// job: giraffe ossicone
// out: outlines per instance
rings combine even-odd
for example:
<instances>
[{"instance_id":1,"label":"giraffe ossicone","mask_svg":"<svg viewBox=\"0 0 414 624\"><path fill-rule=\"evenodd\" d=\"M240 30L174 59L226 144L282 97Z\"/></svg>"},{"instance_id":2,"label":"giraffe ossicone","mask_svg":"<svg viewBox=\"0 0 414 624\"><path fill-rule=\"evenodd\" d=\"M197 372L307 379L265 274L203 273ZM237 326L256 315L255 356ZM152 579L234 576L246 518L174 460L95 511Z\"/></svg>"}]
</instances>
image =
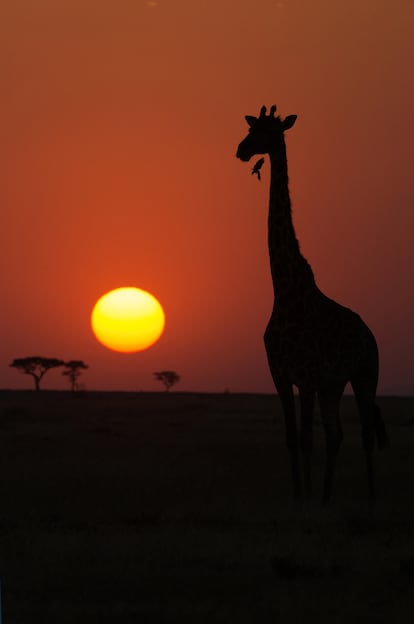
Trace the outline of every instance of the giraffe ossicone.
<instances>
[{"instance_id":1,"label":"giraffe ossicone","mask_svg":"<svg viewBox=\"0 0 414 624\"><path fill-rule=\"evenodd\" d=\"M311 458L314 403L318 398L326 440L326 458L322 501L327 502L331 495L333 475L338 451L342 441L342 430L339 415L339 405L346 384L350 381L358 405L362 430L362 439L368 474L368 489L370 498L374 499L374 473L372 457L375 441L380 449L387 447L389 442L384 423L375 400L378 377L378 348L372 332L356 313L327 297L318 288L311 267L301 253L293 224L288 183L288 171L284 133L295 125L297 115L289 115L283 119L275 114L276 106L272 105L268 116L263 105L257 118L248 114L245 118L250 128L248 135L239 144L236 156L246 163L255 155L269 155L271 168L268 225L268 245L274 293L273 309L264 336L265 345L270 371L284 411L287 445L289 450L294 491L296 497L302 496L303 487L307 496L311 494ZM300 427L297 423L293 386L298 388L300 401ZM303 466L303 480L300 467L300 453Z\"/></svg>"}]
</instances>

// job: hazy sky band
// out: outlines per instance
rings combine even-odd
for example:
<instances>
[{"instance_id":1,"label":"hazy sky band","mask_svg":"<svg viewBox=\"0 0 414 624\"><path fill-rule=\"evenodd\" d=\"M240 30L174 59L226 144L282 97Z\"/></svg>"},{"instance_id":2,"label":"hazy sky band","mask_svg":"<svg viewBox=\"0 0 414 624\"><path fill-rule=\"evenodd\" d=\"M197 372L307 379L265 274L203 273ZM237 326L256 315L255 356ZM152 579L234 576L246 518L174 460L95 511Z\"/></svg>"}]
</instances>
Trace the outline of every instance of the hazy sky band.
<instances>
[{"instance_id":1,"label":"hazy sky band","mask_svg":"<svg viewBox=\"0 0 414 624\"><path fill-rule=\"evenodd\" d=\"M14 358L37 353L65 359L81 359L90 364L84 382L91 388L124 389L156 388L152 370L174 369L182 376L181 389L273 391L261 337L271 310L272 294L266 246L268 163L263 166L261 183L235 157L235 148L247 129L244 114L257 114L261 105L276 103L282 115L298 114L298 121L287 140L293 215L301 248L324 292L359 312L377 335L381 357L380 392L412 393L413 310L412 265L413 200L411 135L413 34L414 6L410 1L254 1L227 2L159 1L156 6L134 1L107 2L20 0L0 7L2 142L0 180L3 219L2 270L4 359L0 387L27 387L27 380L7 366ZM130 283L154 293L166 309L168 327L158 345L132 357L102 351L90 330L89 317L94 303L105 291ZM51 371L47 387L64 387L65 379Z\"/></svg>"}]
</instances>

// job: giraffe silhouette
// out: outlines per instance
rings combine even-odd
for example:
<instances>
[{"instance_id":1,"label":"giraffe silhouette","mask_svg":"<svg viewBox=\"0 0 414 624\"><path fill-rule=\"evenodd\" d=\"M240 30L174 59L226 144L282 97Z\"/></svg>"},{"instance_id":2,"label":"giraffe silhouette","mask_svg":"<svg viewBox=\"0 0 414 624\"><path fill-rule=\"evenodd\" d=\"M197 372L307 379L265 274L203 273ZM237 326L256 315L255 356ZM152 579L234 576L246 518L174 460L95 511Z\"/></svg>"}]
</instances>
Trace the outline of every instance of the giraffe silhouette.
<instances>
[{"instance_id":1,"label":"giraffe silhouette","mask_svg":"<svg viewBox=\"0 0 414 624\"><path fill-rule=\"evenodd\" d=\"M269 156L271 168L270 195L268 221L268 242L271 272L274 290L274 304L272 313L264 335L264 340L270 371L284 411L287 444L290 456L294 493L298 499L303 493L300 460L302 454L304 493L308 498L311 493L311 463L313 416L316 396L318 401L326 439L326 458L322 501L327 503L331 497L332 481L337 456L343 437L339 414L340 401L346 384L350 381L358 406L362 430L362 441L367 465L369 498L373 500L375 495L374 487L373 452L375 439L380 449L387 447L389 442L384 423L375 400L378 377L378 348L372 332L357 314L324 295L316 284L312 269L301 253L293 225L288 184L288 172L284 132L292 127L297 119L297 115L290 115L283 119L275 115L276 106L272 106L268 116L264 105L258 117L245 116L250 129L245 139L239 144L236 156L243 161L249 161L252 156L261 154ZM300 414L299 432L296 420L293 386L299 390Z\"/></svg>"}]
</instances>

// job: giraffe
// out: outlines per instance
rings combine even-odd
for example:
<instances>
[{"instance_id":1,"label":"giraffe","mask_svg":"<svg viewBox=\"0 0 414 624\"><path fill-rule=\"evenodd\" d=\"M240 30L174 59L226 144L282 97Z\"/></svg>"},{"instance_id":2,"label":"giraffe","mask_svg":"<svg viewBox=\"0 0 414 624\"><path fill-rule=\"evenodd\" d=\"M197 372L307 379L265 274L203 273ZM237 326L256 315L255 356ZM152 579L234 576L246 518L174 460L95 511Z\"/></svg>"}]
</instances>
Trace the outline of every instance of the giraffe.
<instances>
[{"instance_id":1,"label":"giraffe","mask_svg":"<svg viewBox=\"0 0 414 624\"><path fill-rule=\"evenodd\" d=\"M333 475L338 453L343 437L339 413L339 405L346 384L350 382L357 402L362 430L362 439L368 475L368 492L370 500L375 498L373 459L375 440L380 449L387 447L389 442L379 408L375 403L378 374L378 351L376 341L371 331L356 313L329 298L318 288L310 265L301 253L293 224L288 182L288 172L284 132L292 127L297 119L297 115L290 115L283 119L275 114L277 108L273 105L268 116L264 105L258 117L248 115L245 118L250 128L247 136L238 146L236 157L247 163L253 155L269 155L271 171L268 224L268 243L271 273L274 291L274 305L264 336L264 341L269 367L284 413L287 445L289 453L295 498L310 497L312 485L311 473L312 431L315 399L318 400L326 441L326 454L322 501L327 504L331 497ZM300 422L298 427L295 411L293 385L299 390ZM303 463L303 488L301 474L300 455Z\"/></svg>"}]
</instances>

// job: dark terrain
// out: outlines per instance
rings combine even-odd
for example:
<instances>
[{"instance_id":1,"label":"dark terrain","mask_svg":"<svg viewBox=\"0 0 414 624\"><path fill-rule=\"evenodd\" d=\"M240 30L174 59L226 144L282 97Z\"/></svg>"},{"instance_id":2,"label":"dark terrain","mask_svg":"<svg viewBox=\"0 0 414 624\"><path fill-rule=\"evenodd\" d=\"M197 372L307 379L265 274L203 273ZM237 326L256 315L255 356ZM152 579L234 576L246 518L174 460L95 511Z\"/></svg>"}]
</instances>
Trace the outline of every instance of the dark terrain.
<instances>
[{"instance_id":1,"label":"dark terrain","mask_svg":"<svg viewBox=\"0 0 414 624\"><path fill-rule=\"evenodd\" d=\"M4 624L138 622L221 623L292 622L367 623L409 621L414 617L414 398L379 398L391 440L390 450L376 454L378 501L374 511L369 508L366 496L367 485L358 419L352 397L343 398L342 409L345 439L340 453L332 503L327 510L320 506L324 446L320 420L316 416L314 463L314 502L306 507L293 505L282 414L276 395L208 395L186 394L26 392L6 391L0 392L1 497L0 520L0 570Z\"/></svg>"}]
</instances>

